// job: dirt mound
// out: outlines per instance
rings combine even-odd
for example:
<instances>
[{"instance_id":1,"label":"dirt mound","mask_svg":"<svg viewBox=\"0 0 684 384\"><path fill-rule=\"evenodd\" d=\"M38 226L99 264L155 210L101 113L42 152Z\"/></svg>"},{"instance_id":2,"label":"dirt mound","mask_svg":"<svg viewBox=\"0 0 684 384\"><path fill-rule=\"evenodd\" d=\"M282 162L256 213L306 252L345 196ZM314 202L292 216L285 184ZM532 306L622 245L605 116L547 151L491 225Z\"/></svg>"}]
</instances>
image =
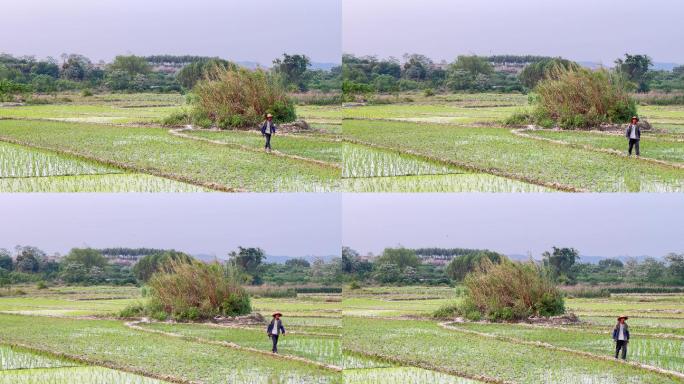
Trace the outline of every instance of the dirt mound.
<instances>
[{"instance_id":1,"label":"dirt mound","mask_svg":"<svg viewBox=\"0 0 684 384\"><path fill-rule=\"evenodd\" d=\"M580 323L580 319L573 313L568 313L563 315L548 317L530 317L524 322L532 324L553 325L564 325L575 324Z\"/></svg>"},{"instance_id":2,"label":"dirt mound","mask_svg":"<svg viewBox=\"0 0 684 384\"><path fill-rule=\"evenodd\" d=\"M280 132L287 133L305 131L310 130L311 128L306 121L302 120L298 120L290 123L283 123L278 126Z\"/></svg>"},{"instance_id":3,"label":"dirt mound","mask_svg":"<svg viewBox=\"0 0 684 384\"><path fill-rule=\"evenodd\" d=\"M239 325L260 325L265 323L264 317L259 313L253 313L248 315L231 317L224 317L218 316L211 320L214 323L220 324Z\"/></svg>"}]
</instances>

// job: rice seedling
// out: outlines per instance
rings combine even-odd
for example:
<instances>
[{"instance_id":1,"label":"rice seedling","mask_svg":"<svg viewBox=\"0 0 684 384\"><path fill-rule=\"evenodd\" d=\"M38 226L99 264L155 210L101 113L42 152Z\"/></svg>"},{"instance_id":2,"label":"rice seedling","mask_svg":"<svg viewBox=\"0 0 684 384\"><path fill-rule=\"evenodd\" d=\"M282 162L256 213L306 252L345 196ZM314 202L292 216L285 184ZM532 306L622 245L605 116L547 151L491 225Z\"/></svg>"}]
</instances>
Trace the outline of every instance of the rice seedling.
<instances>
[{"instance_id":1,"label":"rice seedling","mask_svg":"<svg viewBox=\"0 0 684 384\"><path fill-rule=\"evenodd\" d=\"M146 328L214 341L231 342L241 346L270 352L272 346L270 338L265 334L265 324L261 329L229 328L212 327L200 324L178 324L153 323L141 325ZM287 333L279 340L278 349L281 354L297 356L323 363L338 366L344 366L344 357L342 353L339 337L327 336L316 336Z\"/></svg>"},{"instance_id":2,"label":"rice seedling","mask_svg":"<svg viewBox=\"0 0 684 384\"><path fill-rule=\"evenodd\" d=\"M115 174L124 172L115 168L93 162L84 161L76 158L45 151L31 149L14 144L0 142L0 179L5 178L43 177L50 176L81 175Z\"/></svg>"},{"instance_id":3,"label":"rice seedling","mask_svg":"<svg viewBox=\"0 0 684 384\"><path fill-rule=\"evenodd\" d=\"M161 384L167 382L115 370L99 367L70 367L68 368L35 369L16 371L10 371L0 372L0 384L69 384L73 383L88 384Z\"/></svg>"},{"instance_id":4,"label":"rice seedling","mask_svg":"<svg viewBox=\"0 0 684 384\"><path fill-rule=\"evenodd\" d=\"M129 329L119 321L101 320L73 320L57 318L31 317L12 315L0 315L0 339L8 343L14 343L69 356L77 356L84 362L96 365L107 362L108 366L144 372L152 376L166 375L209 384L226 383L264 383L268 382L289 383L341 383L341 374L302 362L274 358L260 354Z\"/></svg>"},{"instance_id":5,"label":"rice seedling","mask_svg":"<svg viewBox=\"0 0 684 384\"><path fill-rule=\"evenodd\" d=\"M280 157L172 136L165 128L107 127L99 125L39 121L1 120L0 125L0 137L38 147L42 147L61 152L69 152L98 162L115 164L130 171L163 175L223 190L273 192L298 191L322 192L336 190L339 180L340 171L334 168L294 159Z\"/></svg>"},{"instance_id":6,"label":"rice seedling","mask_svg":"<svg viewBox=\"0 0 684 384\"><path fill-rule=\"evenodd\" d=\"M101 174L66 176L34 177L18 178L0 178L0 193L49 192L99 192L103 193L126 192L164 193L181 192L211 192L212 190L198 186L160 177L143 174Z\"/></svg>"},{"instance_id":7,"label":"rice seedling","mask_svg":"<svg viewBox=\"0 0 684 384\"><path fill-rule=\"evenodd\" d=\"M674 192L684 190L684 170L662 165L636 161L611 154L577 148L516 136L507 129L487 127L444 126L433 124L419 124L402 122L345 120L343 124L343 137L351 141L370 144L403 152L407 152L485 172L528 181L536 184L561 187L565 189L604 192Z\"/></svg>"},{"instance_id":8,"label":"rice seedling","mask_svg":"<svg viewBox=\"0 0 684 384\"><path fill-rule=\"evenodd\" d=\"M581 330L571 330L551 329L543 327L533 327L508 324L503 325L495 324L467 324L457 324L456 327L494 335L527 341L536 341L550 344L554 346L563 347L592 353L601 356L611 356L614 352L614 343L611 337L612 326L607 328L603 334ZM628 356L629 360L665 369L684 373L684 340L659 338L633 335L630 339L628 350ZM638 328L633 327L629 330L633 333L638 332Z\"/></svg>"},{"instance_id":9,"label":"rice seedling","mask_svg":"<svg viewBox=\"0 0 684 384\"><path fill-rule=\"evenodd\" d=\"M327 162L334 165L338 165L341 161L340 149L341 144L333 140L320 138L315 135L308 136L286 135L277 135L272 142L273 148L282 153ZM183 132L192 136L238 145L261 150L264 145L264 140L260 133L253 131L242 131L228 130L220 131L196 130Z\"/></svg>"},{"instance_id":10,"label":"rice seedling","mask_svg":"<svg viewBox=\"0 0 684 384\"><path fill-rule=\"evenodd\" d=\"M352 384L359 384L363 383L374 384L396 384L409 382L416 384L470 384L479 383L479 381L463 378L429 370L412 367L389 367L385 368L357 369L345 369L344 373L345 383Z\"/></svg>"},{"instance_id":11,"label":"rice seedling","mask_svg":"<svg viewBox=\"0 0 684 384\"><path fill-rule=\"evenodd\" d=\"M669 376L622 364L580 356L565 352L537 347L527 346L444 329L434 322L415 320L397 320L344 317L345 336L343 338L343 348L350 351L384 358L401 365L419 367L462 376L472 376L483 375L505 381L527 383L597 383L628 382L651 383L674 383L679 381Z\"/></svg>"},{"instance_id":12,"label":"rice seedling","mask_svg":"<svg viewBox=\"0 0 684 384\"><path fill-rule=\"evenodd\" d=\"M404 192L408 193L421 192L482 192L505 193L528 192L553 192L554 190L546 187L488 174L480 173L459 173L455 174L410 176L361 178L347 178L342 180L342 190L346 192Z\"/></svg>"},{"instance_id":13,"label":"rice seedling","mask_svg":"<svg viewBox=\"0 0 684 384\"><path fill-rule=\"evenodd\" d=\"M38 368L50 368L75 366L76 364L70 362L36 354L17 348L0 345L0 372L6 370L14 370Z\"/></svg>"},{"instance_id":14,"label":"rice seedling","mask_svg":"<svg viewBox=\"0 0 684 384\"><path fill-rule=\"evenodd\" d=\"M467 173L466 171L454 166L423 159L417 156L406 155L390 151L374 149L369 147L347 143L343 143L342 148L343 167L342 178L351 178L385 177L394 176L421 175L433 175Z\"/></svg>"}]
</instances>

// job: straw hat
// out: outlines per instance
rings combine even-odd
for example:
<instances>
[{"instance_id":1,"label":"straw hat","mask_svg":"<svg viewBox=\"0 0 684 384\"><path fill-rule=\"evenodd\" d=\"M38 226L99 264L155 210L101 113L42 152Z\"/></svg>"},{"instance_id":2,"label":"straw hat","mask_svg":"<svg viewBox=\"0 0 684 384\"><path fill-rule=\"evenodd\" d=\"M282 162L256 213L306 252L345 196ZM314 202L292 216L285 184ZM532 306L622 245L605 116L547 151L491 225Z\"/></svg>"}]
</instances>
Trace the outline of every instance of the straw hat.
<instances>
[{"instance_id":1,"label":"straw hat","mask_svg":"<svg viewBox=\"0 0 684 384\"><path fill-rule=\"evenodd\" d=\"M278 316L282 316L282 313L278 312L276 312L272 314L273 317Z\"/></svg>"},{"instance_id":2,"label":"straw hat","mask_svg":"<svg viewBox=\"0 0 684 384\"><path fill-rule=\"evenodd\" d=\"M628 316L624 315L620 316L616 319L619 321L622 319L623 319L627 320L628 318Z\"/></svg>"},{"instance_id":3,"label":"straw hat","mask_svg":"<svg viewBox=\"0 0 684 384\"><path fill-rule=\"evenodd\" d=\"M273 115L269 113L265 116L268 118L272 118L273 116Z\"/></svg>"},{"instance_id":4,"label":"straw hat","mask_svg":"<svg viewBox=\"0 0 684 384\"><path fill-rule=\"evenodd\" d=\"M632 120L636 120L638 123L639 119L637 116L634 116L630 119Z\"/></svg>"}]
</instances>

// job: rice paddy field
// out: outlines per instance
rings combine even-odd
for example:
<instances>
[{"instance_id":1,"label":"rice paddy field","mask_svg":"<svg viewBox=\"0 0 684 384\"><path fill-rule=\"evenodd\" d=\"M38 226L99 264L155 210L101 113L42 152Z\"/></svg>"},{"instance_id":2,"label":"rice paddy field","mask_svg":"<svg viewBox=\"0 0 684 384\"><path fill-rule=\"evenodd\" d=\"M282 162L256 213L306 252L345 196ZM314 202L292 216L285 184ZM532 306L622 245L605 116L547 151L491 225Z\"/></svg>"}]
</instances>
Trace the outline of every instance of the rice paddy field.
<instances>
[{"instance_id":1,"label":"rice paddy field","mask_svg":"<svg viewBox=\"0 0 684 384\"><path fill-rule=\"evenodd\" d=\"M343 118L341 138L345 143L343 150L342 190L353 192L546 192L551 191L606 192L682 192L684 188L684 110L679 106L639 106L639 115L653 124L654 131L644 133L641 142L641 158L627 158L626 153L626 139L620 134L589 131L565 131L545 130L521 131L504 126L503 121L514 112L529 108L526 95L471 94L428 97L409 95L387 104L311 109L306 112L318 118Z\"/></svg>"},{"instance_id":2,"label":"rice paddy field","mask_svg":"<svg viewBox=\"0 0 684 384\"><path fill-rule=\"evenodd\" d=\"M331 119L319 119L311 123L312 129L303 134L282 134L273 139L274 154L263 153L261 135L249 131L189 132L179 135L160 124L166 116L187 107L181 95L138 94L130 95L98 95L86 98L71 94L67 98L61 97L49 104L16 106L0 106L0 192L200 192L215 191L238 192L326 192L339 190L341 153L336 137L341 122Z\"/></svg>"},{"instance_id":3,"label":"rice paddy field","mask_svg":"<svg viewBox=\"0 0 684 384\"><path fill-rule=\"evenodd\" d=\"M0 383L106 383L147 384L172 382L189 383L343 383L342 368L346 366L385 366L363 356L344 356L341 345L341 295L304 295L298 299L290 298L277 309L287 315L283 320L288 333L281 338L279 355L270 354L270 340L265 333L265 325L234 325L158 323L132 323L115 317L121 309L142 299L141 289L133 287L52 287L48 289L38 289L28 286L15 289L23 294L4 294L0 299ZM254 298L253 306L268 319L277 303L274 299Z\"/></svg>"},{"instance_id":4,"label":"rice paddy field","mask_svg":"<svg viewBox=\"0 0 684 384\"><path fill-rule=\"evenodd\" d=\"M593 299L568 299L565 306L580 317L581 323L561 326L519 324L464 323L432 319L432 311L445 303L458 303L461 292L458 288L434 287L370 287L345 291L343 305L343 352L382 360L392 365L387 367L345 370L344 375L354 382L380 382L386 377L387 382L395 382L394 374L406 369L413 383L452 382L537 383L676 383L684 382L684 319L682 315L684 295L615 295L609 298ZM627 363L613 359L614 348L611 332L618 314L628 314L631 334Z\"/></svg>"}]
</instances>

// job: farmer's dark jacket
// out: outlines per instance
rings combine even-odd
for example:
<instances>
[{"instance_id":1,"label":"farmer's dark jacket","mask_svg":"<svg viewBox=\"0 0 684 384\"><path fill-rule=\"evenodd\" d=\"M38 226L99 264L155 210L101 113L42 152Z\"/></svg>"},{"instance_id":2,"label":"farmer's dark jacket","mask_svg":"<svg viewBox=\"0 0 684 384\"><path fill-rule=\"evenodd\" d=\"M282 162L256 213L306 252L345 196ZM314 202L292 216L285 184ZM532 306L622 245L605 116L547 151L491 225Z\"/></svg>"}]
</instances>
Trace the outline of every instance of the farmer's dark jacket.
<instances>
[{"instance_id":1,"label":"farmer's dark jacket","mask_svg":"<svg viewBox=\"0 0 684 384\"><path fill-rule=\"evenodd\" d=\"M267 332L270 336L272 334L273 326L274 328L276 320L272 320L268 326L267 328ZM283 334L285 333L285 329L283 325L282 326L282 321L278 321L279 330L278 334Z\"/></svg>"},{"instance_id":2,"label":"farmer's dark jacket","mask_svg":"<svg viewBox=\"0 0 684 384\"><path fill-rule=\"evenodd\" d=\"M261 127L261 133L264 134L271 134L275 133L277 128L276 124L272 122L270 132L266 132L267 122L267 121L263 123Z\"/></svg>"},{"instance_id":3,"label":"farmer's dark jacket","mask_svg":"<svg viewBox=\"0 0 684 384\"><path fill-rule=\"evenodd\" d=\"M636 139L639 140L640 138L641 133L639 125L637 123L636 128ZM630 138L631 128L631 124L626 128L625 133L625 137Z\"/></svg>"},{"instance_id":4,"label":"farmer's dark jacket","mask_svg":"<svg viewBox=\"0 0 684 384\"><path fill-rule=\"evenodd\" d=\"M613 340L617 341L619 336L619 325L615 325L617 326L614 328L612 336ZM624 327L624 332L625 340L628 341L630 337L628 326L625 322Z\"/></svg>"}]
</instances>

